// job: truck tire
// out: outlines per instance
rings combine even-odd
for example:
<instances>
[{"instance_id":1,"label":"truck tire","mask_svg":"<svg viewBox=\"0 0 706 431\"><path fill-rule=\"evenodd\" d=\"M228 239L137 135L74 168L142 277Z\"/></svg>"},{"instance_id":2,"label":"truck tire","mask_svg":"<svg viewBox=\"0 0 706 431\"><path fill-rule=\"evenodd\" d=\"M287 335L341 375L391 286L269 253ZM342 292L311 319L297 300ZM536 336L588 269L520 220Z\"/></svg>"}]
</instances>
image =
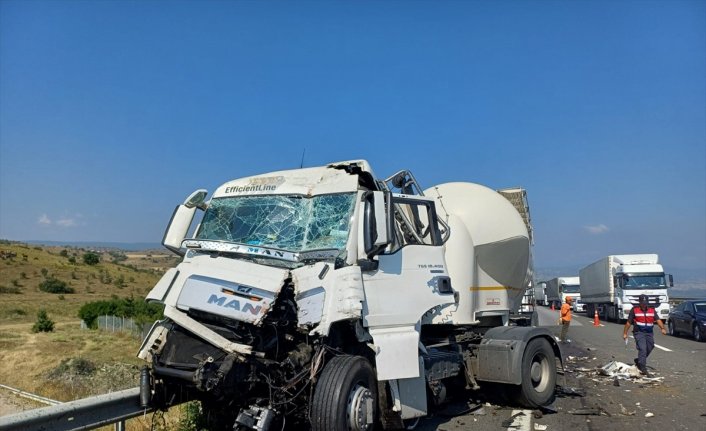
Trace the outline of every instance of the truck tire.
<instances>
[{"instance_id":1,"label":"truck tire","mask_svg":"<svg viewBox=\"0 0 706 431\"><path fill-rule=\"evenodd\" d=\"M343 355L332 358L324 368L314 390L314 395L312 399L310 420L313 431L326 431L339 430L362 431L374 429L377 417L377 382L370 361L360 356Z\"/></svg>"},{"instance_id":2,"label":"truck tire","mask_svg":"<svg viewBox=\"0 0 706 431\"><path fill-rule=\"evenodd\" d=\"M528 344L525 350L522 361L522 381L520 385L515 387L516 394L515 398L518 403L526 407L534 408L549 404L553 401L555 395L556 375L556 361L554 352L548 341L543 338L534 338Z\"/></svg>"}]
</instances>

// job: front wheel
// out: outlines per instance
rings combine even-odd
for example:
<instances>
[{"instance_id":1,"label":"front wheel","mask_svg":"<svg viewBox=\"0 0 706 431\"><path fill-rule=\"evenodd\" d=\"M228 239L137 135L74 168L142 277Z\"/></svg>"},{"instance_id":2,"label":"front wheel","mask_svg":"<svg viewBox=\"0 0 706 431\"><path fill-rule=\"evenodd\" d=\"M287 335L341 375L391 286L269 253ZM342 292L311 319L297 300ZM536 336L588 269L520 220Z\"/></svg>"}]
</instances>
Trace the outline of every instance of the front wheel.
<instances>
[{"instance_id":1,"label":"front wheel","mask_svg":"<svg viewBox=\"0 0 706 431\"><path fill-rule=\"evenodd\" d=\"M347 430L354 431L365 431L374 429L377 413L377 383L370 361L360 356L343 355L332 358L324 368L315 389L311 407L311 415L310 419L313 431Z\"/></svg>"},{"instance_id":2,"label":"front wheel","mask_svg":"<svg viewBox=\"0 0 706 431\"><path fill-rule=\"evenodd\" d=\"M699 329L698 324L699 323L695 322L692 327L692 336L694 339L695 340L699 342L704 341Z\"/></svg>"},{"instance_id":3,"label":"front wheel","mask_svg":"<svg viewBox=\"0 0 706 431\"><path fill-rule=\"evenodd\" d=\"M519 404L527 407L534 408L552 403L555 395L556 375L556 359L552 348L547 340L543 338L535 338L530 341L525 350L522 362L522 384L516 387L516 399Z\"/></svg>"}]
</instances>

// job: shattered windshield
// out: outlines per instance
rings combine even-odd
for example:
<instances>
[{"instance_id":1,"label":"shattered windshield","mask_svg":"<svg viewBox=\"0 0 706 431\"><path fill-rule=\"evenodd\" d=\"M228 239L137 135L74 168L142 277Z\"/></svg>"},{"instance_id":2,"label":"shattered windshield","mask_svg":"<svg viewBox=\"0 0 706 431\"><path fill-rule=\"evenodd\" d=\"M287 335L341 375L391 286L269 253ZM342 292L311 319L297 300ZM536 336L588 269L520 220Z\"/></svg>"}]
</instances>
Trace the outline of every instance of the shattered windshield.
<instances>
[{"instance_id":1,"label":"shattered windshield","mask_svg":"<svg viewBox=\"0 0 706 431\"><path fill-rule=\"evenodd\" d=\"M628 289L660 288L667 288L665 277L663 274L631 274L623 276L623 289Z\"/></svg>"},{"instance_id":2,"label":"shattered windshield","mask_svg":"<svg viewBox=\"0 0 706 431\"><path fill-rule=\"evenodd\" d=\"M312 197L275 195L226 197L212 199L194 239L222 241L274 248L294 252L324 249L344 249L348 238L349 226L355 202L355 193L321 195Z\"/></svg>"}]
</instances>

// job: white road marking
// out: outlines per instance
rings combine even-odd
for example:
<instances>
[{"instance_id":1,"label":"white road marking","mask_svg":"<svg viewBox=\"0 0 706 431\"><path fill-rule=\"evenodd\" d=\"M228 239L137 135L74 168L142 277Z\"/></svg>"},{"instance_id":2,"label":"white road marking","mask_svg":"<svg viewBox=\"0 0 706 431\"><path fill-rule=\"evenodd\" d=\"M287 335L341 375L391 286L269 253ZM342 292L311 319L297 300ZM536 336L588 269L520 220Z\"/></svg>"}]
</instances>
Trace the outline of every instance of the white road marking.
<instances>
[{"instance_id":1,"label":"white road marking","mask_svg":"<svg viewBox=\"0 0 706 431\"><path fill-rule=\"evenodd\" d=\"M507 427L507 431L530 431L532 430L531 426L532 410L512 410L511 416L512 422Z\"/></svg>"},{"instance_id":2,"label":"white road marking","mask_svg":"<svg viewBox=\"0 0 706 431\"><path fill-rule=\"evenodd\" d=\"M667 352L672 352L672 350L665 347L661 346L657 344L654 344L655 347ZM629 337L634 339L634 336L630 335L631 336Z\"/></svg>"}]
</instances>

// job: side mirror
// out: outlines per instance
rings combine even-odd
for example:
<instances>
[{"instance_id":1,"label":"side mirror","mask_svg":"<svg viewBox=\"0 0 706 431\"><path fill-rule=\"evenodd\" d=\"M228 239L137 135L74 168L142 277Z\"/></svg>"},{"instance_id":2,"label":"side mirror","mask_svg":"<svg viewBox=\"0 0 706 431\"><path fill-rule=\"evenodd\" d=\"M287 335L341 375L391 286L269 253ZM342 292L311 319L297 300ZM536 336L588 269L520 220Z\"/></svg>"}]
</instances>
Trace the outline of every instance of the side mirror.
<instances>
[{"instance_id":1,"label":"side mirror","mask_svg":"<svg viewBox=\"0 0 706 431\"><path fill-rule=\"evenodd\" d=\"M192 222L197 208L202 210L206 208L205 199L207 191L202 189L194 192L185 200L183 204L177 206L174 211L163 238L162 243L167 249L183 257L184 253L181 249L181 244L187 234Z\"/></svg>"},{"instance_id":2,"label":"side mirror","mask_svg":"<svg viewBox=\"0 0 706 431\"><path fill-rule=\"evenodd\" d=\"M365 242L365 253L370 257L378 253L386 247L390 241L391 223L391 217L390 206L385 203L390 203L389 196L389 192L375 191L370 193L366 196L365 215L365 232L364 236Z\"/></svg>"},{"instance_id":3,"label":"side mirror","mask_svg":"<svg viewBox=\"0 0 706 431\"><path fill-rule=\"evenodd\" d=\"M674 287L673 275L672 274L668 274L669 282L669 287Z\"/></svg>"},{"instance_id":4,"label":"side mirror","mask_svg":"<svg viewBox=\"0 0 706 431\"><path fill-rule=\"evenodd\" d=\"M206 209L205 199L208 193L206 189L200 189L195 191L185 200L183 205L189 208L198 208L202 210Z\"/></svg>"}]
</instances>

